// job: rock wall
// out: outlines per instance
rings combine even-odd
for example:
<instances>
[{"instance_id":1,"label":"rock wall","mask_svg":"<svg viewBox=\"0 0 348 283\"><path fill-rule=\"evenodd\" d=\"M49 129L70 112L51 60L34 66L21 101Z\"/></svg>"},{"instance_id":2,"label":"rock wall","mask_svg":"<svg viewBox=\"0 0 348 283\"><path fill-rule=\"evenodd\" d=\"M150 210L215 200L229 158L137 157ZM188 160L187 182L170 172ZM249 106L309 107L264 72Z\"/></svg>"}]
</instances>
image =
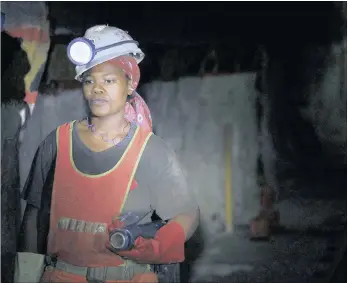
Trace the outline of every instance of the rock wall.
<instances>
[{"instance_id":1,"label":"rock wall","mask_svg":"<svg viewBox=\"0 0 348 283\"><path fill-rule=\"evenodd\" d=\"M339 43L333 44L327 57L327 65L322 78L319 82L313 85L312 90L313 94L310 98L310 104L307 111L304 113L313 123L317 134L325 149L330 157L338 162L337 157L343 162L346 162L347 124L347 46L346 39Z\"/></svg>"},{"instance_id":2,"label":"rock wall","mask_svg":"<svg viewBox=\"0 0 348 283\"><path fill-rule=\"evenodd\" d=\"M232 170L233 210L235 223L246 224L252 217L256 215L259 208L259 192L256 182L256 170L258 150L258 142L255 103L257 94L254 87L255 77L254 73L243 73L241 74L182 78L175 82L154 82L144 86L141 92L146 94L146 98L152 114L155 133L161 137L171 145L179 156L187 176L189 184L195 194L201 209L203 231L210 234L220 230L224 224L224 208L225 204L224 185L224 150L223 129L226 124L232 124Z\"/></svg>"},{"instance_id":3,"label":"rock wall","mask_svg":"<svg viewBox=\"0 0 348 283\"><path fill-rule=\"evenodd\" d=\"M15 101L8 102L1 104L1 268L2 266L1 282L12 282L16 252L18 247L16 240L19 232L20 222L19 186L18 153L18 141L20 132L21 118L18 112L23 106L23 104Z\"/></svg>"},{"instance_id":4,"label":"rock wall","mask_svg":"<svg viewBox=\"0 0 348 283\"><path fill-rule=\"evenodd\" d=\"M61 44L55 44L52 48L52 50L48 64L47 70L47 81L49 82L52 80L64 81L65 80L70 80L75 77L76 73L75 72L74 65L72 64L68 58L67 53L67 45Z\"/></svg>"}]
</instances>

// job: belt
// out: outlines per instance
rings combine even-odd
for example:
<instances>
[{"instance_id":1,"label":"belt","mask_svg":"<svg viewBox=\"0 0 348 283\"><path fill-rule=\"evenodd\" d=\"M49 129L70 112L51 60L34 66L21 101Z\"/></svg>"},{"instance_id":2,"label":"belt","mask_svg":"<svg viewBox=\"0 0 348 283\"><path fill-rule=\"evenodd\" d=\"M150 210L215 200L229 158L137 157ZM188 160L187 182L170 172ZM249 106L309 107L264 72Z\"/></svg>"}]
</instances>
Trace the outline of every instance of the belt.
<instances>
[{"instance_id":1,"label":"belt","mask_svg":"<svg viewBox=\"0 0 348 283\"><path fill-rule=\"evenodd\" d=\"M139 264L132 262L128 260L122 265L114 267L84 267L76 266L61 260L57 259L56 263L50 267L69 273L85 277L88 282L104 282L108 280L130 280L135 276L133 275L144 273L149 271L149 265L143 264Z\"/></svg>"}]
</instances>

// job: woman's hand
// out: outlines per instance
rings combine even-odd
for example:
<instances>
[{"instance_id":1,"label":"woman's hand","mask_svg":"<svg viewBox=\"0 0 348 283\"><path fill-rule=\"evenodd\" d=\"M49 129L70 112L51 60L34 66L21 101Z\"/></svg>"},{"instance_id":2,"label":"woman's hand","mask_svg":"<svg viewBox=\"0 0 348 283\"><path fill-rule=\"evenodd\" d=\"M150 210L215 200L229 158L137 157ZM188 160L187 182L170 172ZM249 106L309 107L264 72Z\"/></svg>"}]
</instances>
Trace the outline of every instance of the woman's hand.
<instances>
[{"instance_id":1,"label":"woman's hand","mask_svg":"<svg viewBox=\"0 0 348 283\"><path fill-rule=\"evenodd\" d=\"M135 242L133 247L131 250L123 251L115 251L114 249L114 253L120 256L125 259L129 259L135 261L139 263L145 263L149 264L154 263L162 263L161 260L160 247L160 243L158 240L152 239L146 239L142 237L138 237ZM180 256L179 261L182 261ZM174 260L173 256L172 257Z\"/></svg>"},{"instance_id":2,"label":"woman's hand","mask_svg":"<svg viewBox=\"0 0 348 283\"><path fill-rule=\"evenodd\" d=\"M198 226L199 222L199 208L196 209L196 210L185 213L180 214L174 217L170 222L175 222L181 225L185 233L185 239L186 241L190 239L193 234L196 230Z\"/></svg>"},{"instance_id":3,"label":"woman's hand","mask_svg":"<svg viewBox=\"0 0 348 283\"><path fill-rule=\"evenodd\" d=\"M161 228L155 235L154 239L146 239L142 237L137 238L132 249L127 251L118 251L112 248L109 242L106 245L109 250L122 257L136 261L140 263L167 263L182 262L185 258L184 254L185 232L181 224L174 221L171 221ZM122 224L117 222L109 227L110 231L114 229L123 227Z\"/></svg>"}]
</instances>

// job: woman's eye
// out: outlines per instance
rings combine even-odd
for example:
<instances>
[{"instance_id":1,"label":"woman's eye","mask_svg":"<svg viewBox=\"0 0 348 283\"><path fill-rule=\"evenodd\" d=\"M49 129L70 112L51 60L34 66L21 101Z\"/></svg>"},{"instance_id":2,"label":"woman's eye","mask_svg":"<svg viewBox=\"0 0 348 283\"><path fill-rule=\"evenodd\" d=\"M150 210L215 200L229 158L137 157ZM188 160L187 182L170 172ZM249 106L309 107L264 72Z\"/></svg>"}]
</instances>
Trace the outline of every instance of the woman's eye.
<instances>
[{"instance_id":1,"label":"woman's eye","mask_svg":"<svg viewBox=\"0 0 348 283\"><path fill-rule=\"evenodd\" d=\"M117 81L113 79L105 79L105 83L110 84L114 83Z\"/></svg>"},{"instance_id":2,"label":"woman's eye","mask_svg":"<svg viewBox=\"0 0 348 283\"><path fill-rule=\"evenodd\" d=\"M88 79L85 79L83 82L83 84L88 85L93 83L93 81Z\"/></svg>"}]
</instances>

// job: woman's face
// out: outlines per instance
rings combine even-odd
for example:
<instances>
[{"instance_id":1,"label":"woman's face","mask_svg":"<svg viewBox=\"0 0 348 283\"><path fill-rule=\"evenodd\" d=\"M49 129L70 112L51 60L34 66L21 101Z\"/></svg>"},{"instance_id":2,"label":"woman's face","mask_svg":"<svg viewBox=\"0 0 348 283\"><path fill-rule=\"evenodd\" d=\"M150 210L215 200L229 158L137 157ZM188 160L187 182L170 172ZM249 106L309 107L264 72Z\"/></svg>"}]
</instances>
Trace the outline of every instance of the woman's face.
<instances>
[{"instance_id":1,"label":"woman's face","mask_svg":"<svg viewBox=\"0 0 348 283\"><path fill-rule=\"evenodd\" d=\"M122 70L109 62L104 62L92 68L85 73L83 77L83 91L93 116L100 117L104 117L116 114L123 110L127 99L127 95L131 94L130 87L130 81Z\"/></svg>"}]
</instances>

